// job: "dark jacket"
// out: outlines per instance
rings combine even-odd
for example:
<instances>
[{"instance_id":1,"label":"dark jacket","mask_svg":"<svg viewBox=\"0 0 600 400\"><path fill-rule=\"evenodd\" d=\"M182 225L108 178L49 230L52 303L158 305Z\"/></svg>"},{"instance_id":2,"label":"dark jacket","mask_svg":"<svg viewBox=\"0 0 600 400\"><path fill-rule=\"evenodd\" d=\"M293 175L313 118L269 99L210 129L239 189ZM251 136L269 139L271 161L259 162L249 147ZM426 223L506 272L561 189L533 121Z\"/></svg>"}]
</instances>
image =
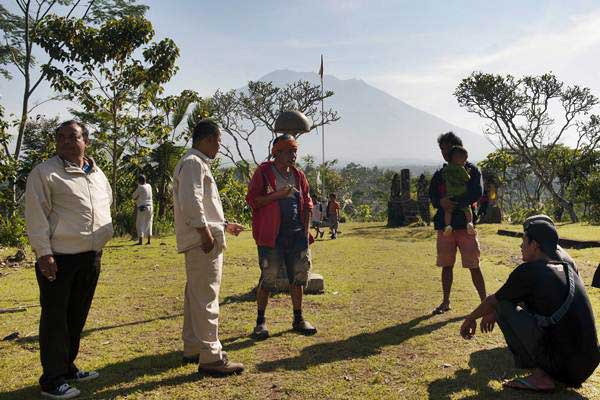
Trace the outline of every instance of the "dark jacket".
<instances>
[{"instance_id":1,"label":"dark jacket","mask_svg":"<svg viewBox=\"0 0 600 400\"><path fill-rule=\"evenodd\" d=\"M463 209L477 202L481 197L483 193L483 186L481 173L477 167L468 161L465 165L465 167L471 177L467 183L467 193L461 198L455 199L458 203L454 210L452 217L452 225L454 229L466 229L466 218ZM429 195L430 200L433 206L437 211L434 217L434 229L438 230L444 228L444 212L440 204L440 200L446 196L446 188L442 173L443 166L435 172L430 182Z\"/></svg>"}]
</instances>

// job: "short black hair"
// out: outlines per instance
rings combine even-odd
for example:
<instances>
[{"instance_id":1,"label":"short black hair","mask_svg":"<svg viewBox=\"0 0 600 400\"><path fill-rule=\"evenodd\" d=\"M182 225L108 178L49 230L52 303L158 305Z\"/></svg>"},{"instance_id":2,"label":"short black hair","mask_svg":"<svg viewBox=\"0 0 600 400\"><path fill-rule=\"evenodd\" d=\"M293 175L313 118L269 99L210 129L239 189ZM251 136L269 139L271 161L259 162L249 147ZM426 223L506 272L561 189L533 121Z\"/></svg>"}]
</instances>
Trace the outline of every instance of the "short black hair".
<instances>
[{"instance_id":1,"label":"short black hair","mask_svg":"<svg viewBox=\"0 0 600 400\"><path fill-rule=\"evenodd\" d=\"M72 119L63 122L56 128L54 132L55 138L56 139L63 128L74 124L75 125L79 126L82 132L82 135L86 141L87 140L89 139L89 131L85 124L77 120Z\"/></svg>"},{"instance_id":2,"label":"short black hair","mask_svg":"<svg viewBox=\"0 0 600 400\"><path fill-rule=\"evenodd\" d=\"M210 136L217 136L220 132L218 125L214 122L207 119L203 119L198 122L195 126L193 130L192 139L193 143L197 143L197 142L206 138Z\"/></svg>"},{"instance_id":3,"label":"short black hair","mask_svg":"<svg viewBox=\"0 0 600 400\"><path fill-rule=\"evenodd\" d=\"M450 160L451 160L455 154L462 154L466 157L468 158L468 152L464 147L455 145L456 146L453 146L448 154L449 161Z\"/></svg>"},{"instance_id":4,"label":"short black hair","mask_svg":"<svg viewBox=\"0 0 600 400\"><path fill-rule=\"evenodd\" d=\"M290 140L295 140L294 136L293 136L289 134L283 134L281 135L276 137L273 141L272 145L274 145L280 141L283 140L287 141Z\"/></svg>"},{"instance_id":5,"label":"short black hair","mask_svg":"<svg viewBox=\"0 0 600 400\"><path fill-rule=\"evenodd\" d=\"M462 140L454 133L450 131L443 134L439 135L437 139L438 145L447 144L449 144L455 146L463 146Z\"/></svg>"},{"instance_id":6,"label":"short black hair","mask_svg":"<svg viewBox=\"0 0 600 400\"><path fill-rule=\"evenodd\" d=\"M142 174L141 173L138 177L138 183L143 184L147 183L146 182L146 176Z\"/></svg>"},{"instance_id":7,"label":"short black hair","mask_svg":"<svg viewBox=\"0 0 600 400\"><path fill-rule=\"evenodd\" d=\"M336 193L330 193L329 196L334 198L338 198L337 197Z\"/></svg>"}]
</instances>

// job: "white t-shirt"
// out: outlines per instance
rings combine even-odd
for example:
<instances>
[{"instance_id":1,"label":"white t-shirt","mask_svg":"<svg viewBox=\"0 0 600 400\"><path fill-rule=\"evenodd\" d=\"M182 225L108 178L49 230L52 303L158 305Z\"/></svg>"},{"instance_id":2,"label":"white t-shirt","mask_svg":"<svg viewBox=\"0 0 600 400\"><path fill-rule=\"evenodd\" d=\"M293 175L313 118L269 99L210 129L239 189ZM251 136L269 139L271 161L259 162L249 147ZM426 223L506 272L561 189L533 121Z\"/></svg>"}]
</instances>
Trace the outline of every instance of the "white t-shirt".
<instances>
[{"instance_id":1,"label":"white t-shirt","mask_svg":"<svg viewBox=\"0 0 600 400\"><path fill-rule=\"evenodd\" d=\"M322 220L322 204L318 203L317 202L312 210L312 221L315 222L321 222Z\"/></svg>"},{"instance_id":2,"label":"white t-shirt","mask_svg":"<svg viewBox=\"0 0 600 400\"><path fill-rule=\"evenodd\" d=\"M133 195L133 199L136 200L136 204L139 208L139 206L152 206L152 189L150 184L146 183L147 184L139 185Z\"/></svg>"}]
</instances>

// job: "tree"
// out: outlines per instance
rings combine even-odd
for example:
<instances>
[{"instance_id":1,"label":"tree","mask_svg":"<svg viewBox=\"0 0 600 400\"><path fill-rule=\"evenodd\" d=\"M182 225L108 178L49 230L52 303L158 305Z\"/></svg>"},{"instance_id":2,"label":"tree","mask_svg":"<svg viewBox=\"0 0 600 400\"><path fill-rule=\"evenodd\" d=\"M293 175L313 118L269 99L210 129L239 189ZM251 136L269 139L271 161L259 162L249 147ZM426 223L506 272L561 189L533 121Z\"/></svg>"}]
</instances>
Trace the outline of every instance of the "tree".
<instances>
[{"instance_id":1,"label":"tree","mask_svg":"<svg viewBox=\"0 0 600 400\"><path fill-rule=\"evenodd\" d=\"M104 148L111 161L110 173L113 189L113 208L117 209L119 202L118 177L121 160L129 152L135 152L146 140L159 140L170 132L169 127L164 125L164 116L153 114L153 102L162 91L162 84L170 80L177 70L175 62L180 52L172 39L164 39L156 44L151 42L154 35L151 23L143 17L126 16L119 19L110 20L98 27L87 26L82 20L59 17L47 17L39 30L35 40L51 57L63 63L62 67L47 65L43 69L55 89L80 102L85 110L77 114L98 128L95 138ZM138 50L141 54L141 59L137 58Z\"/></svg>"},{"instance_id":2,"label":"tree","mask_svg":"<svg viewBox=\"0 0 600 400\"><path fill-rule=\"evenodd\" d=\"M334 95L333 91L327 91L322 96L320 87L309 82L300 80L289 84L283 87L277 87L272 82L250 81L246 90L224 92L218 91L210 99L210 115L221 127L223 133L230 139L231 143L222 145L221 153L232 162L240 167L246 177L250 177L250 171L257 165L265 159L261 155L266 150L266 159L270 158L271 145L276 135L274 131L275 121L281 111L296 109L303 113L313 121L311 131L318 127L332 123L340 119L336 110L328 109L321 115L319 106L322 100ZM259 152L255 148L256 140L260 140L261 146ZM261 140L265 131L269 134L266 140ZM264 142L267 142L266 148L262 147ZM297 138L303 134L299 133Z\"/></svg>"},{"instance_id":3,"label":"tree","mask_svg":"<svg viewBox=\"0 0 600 400\"><path fill-rule=\"evenodd\" d=\"M16 180L17 166L13 159L8 151L8 145L10 141L10 136L8 132L8 123L4 117L4 109L0 104L0 144L7 152L0 151L0 190L0 211L2 215L9 216L11 215L15 204L9 189L12 184Z\"/></svg>"},{"instance_id":4,"label":"tree","mask_svg":"<svg viewBox=\"0 0 600 400\"><path fill-rule=\"evenodd\" d=\"M143 15L149 7L142 5L136 5L134 0L90 0L86 2L79 0L15 0L17 11L13 13L0 3L0 30L3 34L2 43L0 47L0 74L7 79L13 78L10 69L16 70L18 74L22 76L24 85L23 90L21 113L17 123L18 128L14 151L10 153L8 146L4 146L5 156L10 159L12 163L18 163L21 153L26 125L30 114L39 104L31 106L30 101L34 93L42 82L48 78L48 68L57 60L52 55L41 64L34 55L36 44L34 38L40 34L40 29L47 19L55 17L60 14L68 18L75 18L78 11L83 10L79 17L81 22L84 26L97 24L117 16L132 15ZM13 203L16 195L13 181Z\"/></svg>"},{"instance_id":5,"label":"tree","mask_svg":"<svg viewBox=\"0 0 600 400\"><path fill-rule=\"evenodd\" d=\"M567 210L573 223L578 221L573 202L555 186L558 171L552 165L549 156L569 132L573 132L577 137L575 151L569 157L584 156L598 149L600 138L600 116L589 114L598 102L597 97L591 94L590 89L577 86L567 86L550 73L539 76L526 76L520 79L516 79L510 75L503 76L478 72L473 72L470 76L462 80L454 93L460 106L490 121L486 133L496 137L502 146L507 148L523 159L555 202ZM553 114L552 109L561 110Z\"/></svg>"}]
</instances>

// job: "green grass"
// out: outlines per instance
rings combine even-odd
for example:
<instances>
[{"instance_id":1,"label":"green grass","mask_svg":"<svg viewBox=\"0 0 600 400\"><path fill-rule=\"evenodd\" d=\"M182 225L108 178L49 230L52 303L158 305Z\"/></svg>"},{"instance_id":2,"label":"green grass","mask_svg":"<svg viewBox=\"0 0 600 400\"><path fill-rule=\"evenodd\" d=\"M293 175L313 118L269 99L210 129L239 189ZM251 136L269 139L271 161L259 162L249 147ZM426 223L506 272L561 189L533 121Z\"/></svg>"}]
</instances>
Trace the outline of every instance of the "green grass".
<instances>
[{"instance_id":1,"label":"green grass","mask_svg":"<svg viewBox=\"0 0 600 400\"><path fill-rule=\"evenodd\" d=\"M319 241L313 247L314 271L325 276L326 294L305 297L305 316L318 327L319 333L312 337L299 336L290 331L292 314L288 295L277 295L270 303L266 316L273 338L256 343L248 337L255 319L255 303L250 293L259 276L255 246L249 233L229 239L222 284L220 337L231 359L245 363L248 371L240 376L218 379L198 376L193 365L180 365L184 272L183 257L174 250L174 237L157 238L151 246L136 247L122 239L114 239L106 249L101 277L84 334L78 365L102 373L99 379L78 385L84 399L346 399L351 398L374 399L545 399L600 398L600 372L596 372L579 390L563 390L553 395L525 395L512 391L502 391L501 380L524 372L515 369L498 327L490 335L477 335L471 342L461 339L458 332L462 317L479 303L468 272L456 267L452 298L453 312L440 316L430 316L430 312L441 300L439 269L435 267L435 236L431 228L386 229L380 224L343 224L340 239ZM30 305L26 312L0 315L0 338L17 330L24 339L20 341L0 342L0 399L38 399L37 380L41 371L37 338L38 291L33 268L20 269L0 268L0 308ZM495 235L498 225L479 227L482 252L482 268L489 293L496 291L519 260L519 239ZM600 248L570 251L578 263L597 314L600 310L600 291L588 287L595 267L600 260ZM598 238L600 228L569 224L559 228L575 238Z\"/></svg>"}]
</instances>

